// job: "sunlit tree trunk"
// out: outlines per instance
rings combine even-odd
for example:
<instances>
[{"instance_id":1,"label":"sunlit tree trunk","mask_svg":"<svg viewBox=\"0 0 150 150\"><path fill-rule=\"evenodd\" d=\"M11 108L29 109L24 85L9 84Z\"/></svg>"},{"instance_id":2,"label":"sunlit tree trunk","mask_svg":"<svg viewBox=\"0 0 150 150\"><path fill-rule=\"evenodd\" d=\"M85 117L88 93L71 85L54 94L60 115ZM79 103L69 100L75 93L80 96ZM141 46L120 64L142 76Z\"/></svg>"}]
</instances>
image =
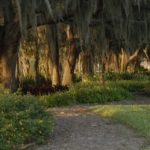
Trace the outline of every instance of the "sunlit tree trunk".
<instances>
[{"instance_id":1,"label":"sunlit tree trunk","mask_svg":"<svg viewBox=\"0 0 150 150\"><path fill-rule=\"evenodd\" d=\"M47 28L48 33L47 35L49 46L50 53L50 57L52 64L52 75L51 73L52 86L56 86L60 85L60 80L59 65L59 51L58 36L58 28L57 24L53 24L55 25L52 25L48 27Z\"/></svg>"},{"instance_id":2,"label":"sunlit tree trunk","mask_svg":"<svg viewBox=\"0 0 150 150\"><path fill-rule=\"evenodd\" d=\"M77 52L78 50L73 46L71 46L65 50L67 50L66 54L67 52L66 56L67 55L65 58L63 66L63 74L62 85L69 85L73 82L74 74L75 67L78 56L78 52Z\"/></svg>"},{"instance_id":3,"label":"sunlit tree trunk","mask_svg":"<svg viewBox=\"0 0 150 150\"><path fill-rule=\"evenodd\" d=\"M73 32L73 28L69 26L68 25L66 30L67 40L67 44L66 48L64 61L63 66L63 72L62 85L67 86L65 85L70 85L73 81L74 76L74 72L77 59L79 55L79 47L76 45L78 45L75 40L74 37Z\"/></svg>"},{"instance_id":4,"label":"sunlit tree trunk","mask_svg":"<svg viewBox=\"0 0 150 150\"><path fill-rule=\"evenodd\" d=\"M115 72L119 72L119 62L117 54L113 53L114 65L114 70Z\"/></svg>"},{"instance_id":5,"label":"sunlit tree trunk","mask_svg":"<svg viewBox=\"0 0 150 150\"><path fill-rule=\"evenodd\" d=\"M135 50L135 52L131 55L129 56L127 61L125 65L125 70L127 70L127 69L130 64L131 63L136 60L139 54L140 50L141 49L139 49Z\"/></svg>"},{"instance_id":6,"label":"sunlit tree trunk","mask_svg":"<svg viewBox=\"0 0 150 150\"><path fill-rule=\"evenodd\" d=\"M121 73L126 72L126 66L129 56L129 54L124 50L126 49L121 48L120 59L120 71Z\"/></svg>"},{"instance_id":7,"label":"sunlit tree trunk","mask_svg":"<svg viewBox=\"0 0 150 150\"><path fill-rule=\"evenodd\" d=\"M58 86L60 83L59 70L58 65L56 64L54 65L53 63L52 76L52 86Z\"/></svg>"}]
</instances>

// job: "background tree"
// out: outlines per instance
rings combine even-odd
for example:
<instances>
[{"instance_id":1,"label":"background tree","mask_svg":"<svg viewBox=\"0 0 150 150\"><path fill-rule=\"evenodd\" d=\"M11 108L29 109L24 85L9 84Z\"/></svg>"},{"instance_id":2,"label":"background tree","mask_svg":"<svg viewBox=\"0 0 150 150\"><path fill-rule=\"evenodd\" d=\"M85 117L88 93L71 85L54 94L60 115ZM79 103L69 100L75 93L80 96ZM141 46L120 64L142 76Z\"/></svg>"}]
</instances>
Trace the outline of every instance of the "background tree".
<instances>
[{"instance_id":1,"label":"background tree","mask_svg":"<svg viewBox=\"0 0 150 150\"><path fill-rule=\"evenodd\" d=\"M99 67L101 66L102 72L113 70L117 66L117 71L122 72L126 71L129 65L133 64L137 60L136 58L142 53L146 53L142 50L149 44L150 37L149 33L150 29L149 16L149 0L110 0L112 1L106 0L75 0L77 1L68 0L6 0L8 1L0 0L0 19L2 23L0 25L0 48L1 60L3 65L2 78L3 85L13 91L17 89L16 67L19 50L20 41L27 36L29 29L33 30L34 33L41 32L36 30L37 27L43 25L48 25L48 30L46 31L50 53L51 67L51 77L52 85L58 85L62 82L63 85L69 85L73 80L74 71L81 49L83 60L82 65L83 75L86 72L93 74L94 62L98 61ZM60 50L65 46L65 55L61 66L60 63ZM39 72L39 55L37 50L36 52L36 72ZM113 62L115 67L109 65ZM60 65L63 69L61 73ZM60 43L64 43L63 47ZM64 39L59 38L64 36ZM97 56L98 53L99 59Z\"/></svg>"}]
</instances>

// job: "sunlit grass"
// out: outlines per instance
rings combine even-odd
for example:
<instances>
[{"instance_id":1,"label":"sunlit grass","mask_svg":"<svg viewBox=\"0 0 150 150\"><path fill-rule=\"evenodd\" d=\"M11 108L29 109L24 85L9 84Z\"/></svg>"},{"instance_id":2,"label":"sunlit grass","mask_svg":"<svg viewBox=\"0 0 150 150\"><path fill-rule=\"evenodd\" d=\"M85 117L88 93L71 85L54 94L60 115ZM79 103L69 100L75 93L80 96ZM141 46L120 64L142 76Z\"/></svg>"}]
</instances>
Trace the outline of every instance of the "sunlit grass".
<instances>
[{"instance_id":1,"label":"sunlit grass","mask_svg":"<svg viewBox=\"0 0 150 150\"><path fill-rule=\"evenodd\" d=\"M90 109L95 112L104 117L108 117L112 118L118 122L125 124L137 130L139 134L144 136L148 138L150 141L150 105L102 105L99 106L95 106Z\"/></svg>"}]
</instances>

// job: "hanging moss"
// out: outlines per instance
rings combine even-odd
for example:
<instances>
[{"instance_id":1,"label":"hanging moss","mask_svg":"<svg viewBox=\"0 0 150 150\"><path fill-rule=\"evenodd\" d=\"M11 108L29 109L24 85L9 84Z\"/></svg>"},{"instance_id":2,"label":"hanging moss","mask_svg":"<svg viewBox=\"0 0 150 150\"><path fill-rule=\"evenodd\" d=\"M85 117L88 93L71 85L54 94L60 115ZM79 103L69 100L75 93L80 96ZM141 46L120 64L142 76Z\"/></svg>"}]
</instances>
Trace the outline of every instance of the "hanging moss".
<instances>
[{"instance_id":1,"label":"hanging moss","mask_svg":"<svg viewBox=\"0 0 150 150\"><path fill-rule=\"evenodd\" d=\"M0 5L4 8L5 12L5 20L9 20L15 13L18 17L20 22L20 28L24 36L29 26L35 28L40 21L43 22L43 20L47 23L51 21L54 23L62 22L70 24L70 23L75 25L82 45L87 45L91 42L93 37L90 33L90 27L94 28L97 32L97 38L99 38L99 42L105 44L101 44L103 50L105 49L108 39L120 41L124 40L126 47L134 48L140 46L143 42L148 42L150 38L149 34L150 26L149 19L150 21L150 16L148 10L149 1L147 0L87 0L29 0L31 1L23 0L10 0L4 1L6 0L0 0Z\"/></svg>"}]
</instances>

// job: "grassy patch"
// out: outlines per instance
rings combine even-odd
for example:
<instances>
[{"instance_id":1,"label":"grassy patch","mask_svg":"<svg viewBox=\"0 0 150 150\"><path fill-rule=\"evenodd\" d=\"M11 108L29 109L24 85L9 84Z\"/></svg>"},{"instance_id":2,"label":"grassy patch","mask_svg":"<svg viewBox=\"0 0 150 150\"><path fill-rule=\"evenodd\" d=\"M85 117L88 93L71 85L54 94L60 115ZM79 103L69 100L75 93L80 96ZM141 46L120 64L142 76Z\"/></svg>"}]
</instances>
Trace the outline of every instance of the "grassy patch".
<instances>
[{"instance_id":1,"label":"grassy patch","mask_svg":"<svg viewBox=\"0 0 150 150\"><path fill-rule=\"evenodd\" d=\"M3 150L14 149L28 143L32 142L36 142L40 143L46 139L52 131L52 124L53 126L52 116L45 111L47 107L51 107L67 105L76 104L89 104L93 103L98 104L105 104L112 101L118 101L130 98L132 96L131 91L141 90L145 85L147 81L121 81L113 82L108 81L105 86L101 86L99 82L95 81L90 82L82 83L75 84L70 87L69 91L59 92L52 94L36 97L31 96L27 95L28 96L24 96L17 94L11 94L7 91L0 88L0 119L1 117L0 124L0 148ZM148 133L150 123L143 117L148 116L149 112L149 107L145 106L135 106L131 107L123 106L99 106L94 110L102 114L106 113L106 117L107 116L113 117L120 121L132 126L137 129L144 135L149 137ZM139 111L132 111L136 109Z\"/></svg>"},{"instance_id":2,"label":"grassy patch","mask_svg":"<svg viewBox=\"0 0 150 150\"><path fill-rule=\"evenodd\" d=\"M51 94L44 96L39 97L39 99L43 102L45 102L47 106L51 107L67 105L74 104L83 104L100 103L104 103L113 101L117 101L125 99L131 97L131 95L128 90L125 89L119 86L114 86L110 84L106 85L105 87L101 86L100 86L98 82L89 82L91 83L86 83L76 84L70 87L69 91L63 92L58 92L54 94Z\"/></svg>"},{"instance_id":3,"label":"grassy patch","mask_svg":"<svg viewBox=\"0 0 150 150\"><path fill-rule=\"evenodd\" d=\"M96 106L91 108L92 110L93 111L105 117L109 117L112 118L121 123L123 123L130 126L131 127L135 129L142 135L150 139L150 105L106 105L102 106Z\"/></svg>"},{"instance_id":4,"label":"grassy patch","mask_svg":"<svg viewBox=\"0 0 150 150\"><path fill-rule=\"evenodd\" d=\"M0 95L0 119L1 117L0 124L0 149L2 150L19 149L19 147L26 145L24 144L35 142L40 143L44 141L49 135L52 131L53 120L51 115L45 111L45 106L34 97L30 96L20 96L12 94L7 94L3 95Z\"/></svg>"},{"instance_id":5,"label":"grassy patch","mask_svg":"<svg viewBox=\"0 0 150 150\"><path fill-rule=\"evenodd\" d=\"M111 81L107 82L108 85L114 87L120 87L130 92L138 92L144 89L145 87L149 82L148 80L138 81L139 80L132 81L134 80L121 80L119 81L113 82Z\"/></svg>"},{"instance_id":6,"label":"grassy patch","mask_svg":"<svg viewBox=\"0 0 150 150\"><path fill-rule=\"evenodd\" d=\"M118 101L131 98L132 96L132 92L136 92L141 90L144 88L148 81L127 81L123 80L121 81L114 82L112 81L107 81L105 86L100 85L100 83L96 81L91 81L84 83L73 84L70 88L69 91L62 92L58 92L56 93L43 96L40 96L39 98L43 103L44 101L46 105L50 107L60 106L74 104L92 104L90 103L103 104L108 102L117 101Z\"/></svg>"},{"instance_id":7,"label":"grassy patch","mask_svg":"<svg viewBox=\"0 0 150 150\"><path fill-rule=\"evenodd\" d=\"M117 73L111 72L105 73L105 80L113 81L116 80L116 81L121 80L127 80L138 81L149 80L150 78L150 72L141 71L140 73L127 73L129 72L121 73Z\"/></svg>"}]
</instances>

